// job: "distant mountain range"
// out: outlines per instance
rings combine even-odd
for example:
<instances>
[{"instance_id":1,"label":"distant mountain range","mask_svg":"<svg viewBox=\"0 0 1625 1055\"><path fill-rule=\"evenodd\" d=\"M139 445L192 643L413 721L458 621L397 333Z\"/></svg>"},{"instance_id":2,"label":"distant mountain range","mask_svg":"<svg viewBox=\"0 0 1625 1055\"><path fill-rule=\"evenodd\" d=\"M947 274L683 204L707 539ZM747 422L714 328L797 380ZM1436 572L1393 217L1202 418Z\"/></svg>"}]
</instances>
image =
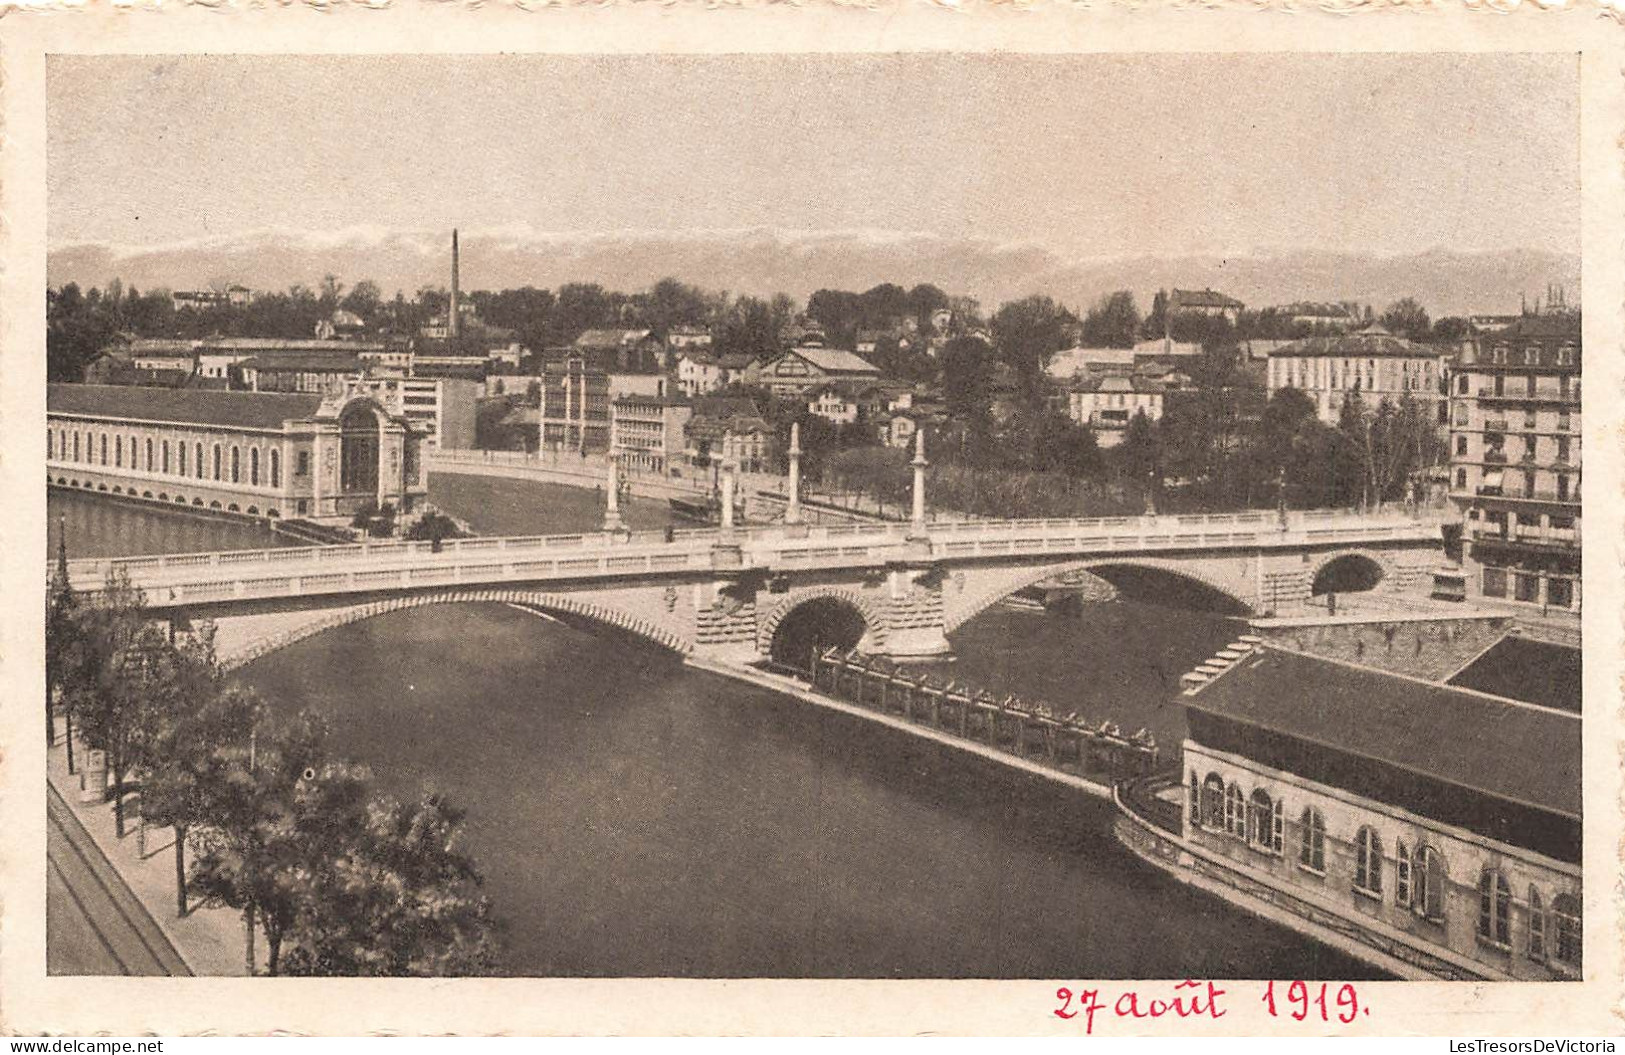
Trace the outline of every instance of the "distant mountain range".
<instances>
[{"instance_id":1,"label":"distant mountain range","mask_svg":"<svg viewBox=\"0 0 1625 1055\"><path fill-rule=\"evenodd\" d=\"M862 290L887 280L906 286L928 281L953 294L975 295L987 308L1030 293L1044 293L1080 309L1111 290L1130 289L1145 311L1157 288L1216 288L1255 306L1298 301L1357 301L1381 307L1403 296L1416 296L1433 315L1515 312L1521 294L1542 295L1549 282L1565 285L1570 303L1579 301L1579 256L1530 249L1460 252L1444 249L1394 256L1328 250L1254 251L1232 257L1205 256L1069 259L1042 246L882 231L644 231L583 234L490 229L461 233L461 285L467 290L589 282L632 292L668 275L705 288L763 295L784 291L802 300L819 287ZM410 298L420 286L449 286L449 233L356 228L330 233L266 230L150 247L124 247L90 243L61 245L48 253L48 282L101 286L117 276L127 287L189 289L234 281L258 289L283 289L297 283L315 286L329 273L348 285L369 277L390 297L399 288Z\"/></svg>"}]
</instances>

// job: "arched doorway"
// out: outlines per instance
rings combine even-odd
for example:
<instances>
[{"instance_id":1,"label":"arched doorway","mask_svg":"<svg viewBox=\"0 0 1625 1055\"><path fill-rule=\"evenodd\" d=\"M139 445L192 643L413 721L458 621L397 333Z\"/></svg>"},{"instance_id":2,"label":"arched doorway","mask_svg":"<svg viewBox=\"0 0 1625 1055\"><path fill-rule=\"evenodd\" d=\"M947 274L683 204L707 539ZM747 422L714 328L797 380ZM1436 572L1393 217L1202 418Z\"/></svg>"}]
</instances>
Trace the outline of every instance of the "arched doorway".
<instances>
[{"instance_id":1,"label":"arched doorway","mask_svg":"<svg viewBox=\"0 0 1625 1055\"><path fill-rule=\"evenodd\" d=\"M340 415L341 445L341 465L340 488L345 494L376 493L379 479L378 466L380 446L380 432L377 412L368 402L352 402Z\"/></svg>"},{"instance_id":2,"label":"arched doorway","mask_svg":"<svg viewBox=\"0 0 1625 1055\"><path fill-rule=\"evenodd\" d=\"M815 649L821 652L831 647L845 651L857 646L869 629L861 611L850 602L835 597L817 597L798 605L783 617L773 634L770 644L770 656L773 662L801 670L809 669L812 655Z\"/></svg>"},{"instance_id":3,"label":"arched doorway","mask_svg":"<svg viewBox=\"0 0 1625 1055\"><path fill-rule=\"evenodd\" d=\"M1311 592L1316 596L1368 591L1374 589L1383 579L1383 570L1380 564L1368 557L1358 554L1346 554L1330 561L1318 571L1313 581Z\"/></svg>"}]
</instances>

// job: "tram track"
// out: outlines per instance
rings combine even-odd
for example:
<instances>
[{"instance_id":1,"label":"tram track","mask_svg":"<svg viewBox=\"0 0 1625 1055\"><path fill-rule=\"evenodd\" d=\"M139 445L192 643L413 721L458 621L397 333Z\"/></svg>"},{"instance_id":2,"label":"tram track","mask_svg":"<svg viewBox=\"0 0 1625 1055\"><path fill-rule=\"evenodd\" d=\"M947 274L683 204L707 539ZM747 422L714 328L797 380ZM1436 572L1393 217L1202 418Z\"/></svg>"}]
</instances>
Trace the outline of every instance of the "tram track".
<instances>
[{"instance_id":1,"label":"tram track","mask_svg":"<svg viewBox=\"0 0 1625 1055\"><path fill-rule=\"evenodd\" d=\"M47 910L72 913L75 919L58 921L71 929L83 929L94 938L100 954L83 949L80 968L68 973L105 973L97 967L115 967L120 974L147 976L189 976L193 973L124 880L118 875L56 789L47 784L48 825L47 836L48 887L59 886L67 901L54 900Z\"/></svg>"}]
</instances>

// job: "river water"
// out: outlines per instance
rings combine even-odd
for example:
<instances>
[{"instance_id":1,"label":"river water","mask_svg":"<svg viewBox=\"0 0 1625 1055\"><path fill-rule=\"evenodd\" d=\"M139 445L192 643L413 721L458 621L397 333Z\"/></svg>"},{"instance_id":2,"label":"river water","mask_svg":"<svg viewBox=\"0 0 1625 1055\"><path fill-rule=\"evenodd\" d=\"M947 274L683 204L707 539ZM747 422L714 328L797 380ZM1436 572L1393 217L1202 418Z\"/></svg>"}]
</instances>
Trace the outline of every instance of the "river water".
<instances>
[{"instance_id":1,"label":"river water","mask_svg":"<svg viewBox=\"0 0 1625 1055\"><path fill-rule=\"evenodd\" d=\"M371 766L383 788L404 796L431 782L468 811L467 842L504 924L505 974L594 976L967 977L1376 977L1372 968L1181 885L1127 853L1110 834L1110 804L866 722L681 665L676 657L612 629L566 624L501 604L401 611L331 631L259 660L241 674L282 710L313 706L331 721L336 751ZM1071 618L996 607L955 634L953 677L1153 729L1169 751L1178 748L1177 676L1235 635L1228 620L1146 604L1116 601ZM488 531L567 532L591 528L599 506L568 489L528 484L520 498L499 501L490 481L437 477L430 485L435 502ZM165 524L173 515L53 495L50 512L66 516L70 543L113 550L184 537L193 549L257 545L230 523ZM665 510L639 503L632 522L653 527Z\"/></svg>"}]
</instances>

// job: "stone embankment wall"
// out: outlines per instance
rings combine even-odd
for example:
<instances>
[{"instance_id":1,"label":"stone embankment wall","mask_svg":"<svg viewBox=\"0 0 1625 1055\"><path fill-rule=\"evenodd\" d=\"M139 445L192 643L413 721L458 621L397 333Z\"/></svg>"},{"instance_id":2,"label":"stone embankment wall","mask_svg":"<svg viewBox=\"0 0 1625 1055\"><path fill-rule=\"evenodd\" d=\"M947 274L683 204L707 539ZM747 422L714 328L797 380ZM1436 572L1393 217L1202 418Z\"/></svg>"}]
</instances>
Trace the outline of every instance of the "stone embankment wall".
<instances>
[{"instance_id":1,"label":"stone embankment wall","mask_svg":"<svg viewBox=\"0 0 1625 1055\"><path fill-rule=\"evenodd\" d=\"M1377 668L1395 673L1437 681L1445 679L1515 628L1516 620L1509 615L1324 622L1255 626L1254 631L1268 644L1308 654Z\"/></svg>"}]
</instances>

